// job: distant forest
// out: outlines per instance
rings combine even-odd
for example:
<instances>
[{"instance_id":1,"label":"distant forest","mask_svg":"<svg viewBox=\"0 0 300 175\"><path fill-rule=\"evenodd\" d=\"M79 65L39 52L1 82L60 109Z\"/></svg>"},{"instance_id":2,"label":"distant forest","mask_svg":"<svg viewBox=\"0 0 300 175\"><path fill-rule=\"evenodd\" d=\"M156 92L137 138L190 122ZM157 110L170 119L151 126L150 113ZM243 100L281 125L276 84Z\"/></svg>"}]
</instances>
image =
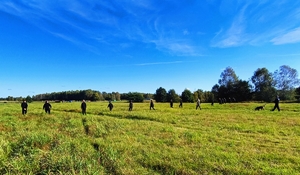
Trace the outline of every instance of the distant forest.
<instances>
[{"instance_id":1,"label":"distant forest","mask_svg":"<svg viewBox=\"0 0 300 175\"><path fill-rule=\"evenodd\" d=\"M27 100L28 102L49 100L54 101L79 101L83 100L96 101L113 100L111 101L130 100L137 102L142 102L148 99L153 99L157 102L170 102L168 101L178 102L182 100L184 102L194 102L199 98L203 102L219 102L224 100L228 102L259 101L268 102L272 102L276 96L279 96L281 100L295 101L300 99L300 83L297 70L285 65L283 65L273 73L269 72L267 68L258 68L253 75L248 81L239 79L235 72L231 67L227 67L221 74L217 84L212 87L211 91L204 91L200 89L193 92L186 88L182 93L177 93L173 88L167 91L164 87L159 87L154 94L137 92L122 93L114 92L108 93L89 89L87 90L82 90L58 92L40 94L32 96L27 96L26 98L20 97L9 97L0 99L0 100L15 101Z\"/></svg>"}]
</instances>

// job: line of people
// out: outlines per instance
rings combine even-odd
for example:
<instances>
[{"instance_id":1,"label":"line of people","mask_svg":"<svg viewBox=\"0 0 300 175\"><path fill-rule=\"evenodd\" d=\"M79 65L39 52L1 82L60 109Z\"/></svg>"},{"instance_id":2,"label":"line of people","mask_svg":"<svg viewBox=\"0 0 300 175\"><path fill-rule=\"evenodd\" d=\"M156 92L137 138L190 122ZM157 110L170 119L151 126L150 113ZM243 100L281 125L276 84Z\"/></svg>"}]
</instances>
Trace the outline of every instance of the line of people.
<instances>
[{"instance_id":1,"label":"line of people","mask_svg":"<svg viewBox=\"0 0 300 175\"><path fill-rule=\"evenodd\" d=\"M51 104L47 101L46 100L43 106L43 110L44 109L46 113L50 114L51 108L52 108ZM23 115L27 114L28 106L27 102L25 101L27 100L23 100L22 104L21 102L22 113Z\"/></svg>"},{"instance_id":2,"label":"line of people","mask_svg":"<svg viewBox=\"0 0 300 175\"><path fill-rule=\"evenodd\" d=\"M52 106L51 105L48 101L45 101L44 106L43 104L43 109L44 109L46 113L50 114ZM22 113L23 115L27 114L28 105L26 101L27 100L23 100L22 104L21 102ZM81 104L81 108L82 112L83 115L87 115L86 114L87 105L85 100L83 100ZM276 109L278 109L278 111L280 111L279 104L279 100L280 102L279 96L277 96L274 102L275 104L273 111ZM199 108L201 111L201 101L198 97L196 104L196 110ZM154 103L152 99L150 101L150 110L155 110L154 105ZM133 103L131 99L129 102L129 109L127 110L132 111L133 109ZM111 111L112 111L114 106L113 105L111 101L109 101L109 103L107 107ZM173 102L171 98L170 103L170 107L173 108ZM180 100L179 107L180 108L182 108L182 100Z\"/></svg>"},{"instance_id":3,"label":"line of people","mask_svg":"<svg viewBox=\"0 0 300 175\"><path fill-rule=\"evenodd\" d=\"M51 104L47 101L46 100L43 106L43 110L44 109L46 113L50 114L51 108L52 108ZM27 114L28 105L26 101L24 99L22 103L21 102L22 113L23 115ZM87 105L85 100L83 100L81 104L81 108L82 112L83 115L87 115L86 114ZM131 99L129 102L129 109L127 110L132 111L133 109L133 102ZM113 109L113 104L110 100L109 103L107 107L111 112ZM150 101L150 110L155 110L154 105L154 103L152 99ZM200 103L200 99L198 99L196 109L199 107L201 111ZM170 103L170 107L173 108L173 102L171 99ZM182 105L182 101L181 99L179 106L180 108L184 107Z\"/></svg>"}]
</instances>

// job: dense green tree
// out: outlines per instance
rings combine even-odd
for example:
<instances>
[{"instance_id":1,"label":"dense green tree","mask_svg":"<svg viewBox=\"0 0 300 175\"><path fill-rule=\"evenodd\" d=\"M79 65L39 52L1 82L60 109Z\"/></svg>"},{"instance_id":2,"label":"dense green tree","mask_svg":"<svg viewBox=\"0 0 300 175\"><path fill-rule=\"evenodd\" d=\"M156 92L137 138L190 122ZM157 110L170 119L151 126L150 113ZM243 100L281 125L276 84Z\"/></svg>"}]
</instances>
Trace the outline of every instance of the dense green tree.
<instances>
[{"instance_id":1,"label":"dense green tree","mask_svg":"<svg viewBox=\"0 0 300 175\"><path fill-rule=\"evenodd\" d=\"M174 89L170 89L167 94L167 100L168 102L172 99L173 102L179 102L180 100L180 98Z\"/></svg>"},{"instance_id":2,"label":"dense green tree","mask_svg":"<svg viewBox=\"0 0 300 175\"><path fill-rule=\"evenodd\" d=\"M277 89L281 99L284 100L290 100L294 99L294 90L297 85L299 85L298 73L297 70L290 67L286 65L284 65L274 72L273 77L275 84L276 89Z\"/></svg>"},{"instance_id":3,"label":"dense green tree","mask_svg":"<svg viewBox=\"0 0 300 175\"><path fill-rule=\"evenodd\" d=\"M102 95L98 92L94 92L90 100L93 101L97 101L101 100Z\"/></svg>"},{"instance_id":4,"label":"dense green tree","mask_svg":"<svg viewBox=\"0 0 300 175\"><path fill-rule=\"evenodd\" d=\"M255 94L254 99L260 101L266 101L268 102L273 101L274 96L276 96L276 90L273 86L274 82L272 76L272 74L265 68L258 68L254 73L254 74L251 78L253 85L254 83L254 88Z\"/></svg>"},{"instance_id":5,"label":"dense green tree","mask_svg":"<svg viewBox=\"0 0 300 175\"><path fill-rule=\"evenodd\" d=\"M295 93L298 95L300 95L300 85L299 87L295 89Z\"/></svg>"},{"instance_id":6,"label":"dense green tree","mask_svg":"<svg viewBox=\"0 0 300 175\"><path fill-rule=\"evenodd\" d=\"M190 90L186 89L182 92L181 97L182 101L185 102L194 102L194 98L193 94Z\"/></svg>"},{"instance_id":7,"label":"dense green tree","mask_svg":"<svg viewBox=\"0 0 300 175\"><path fill-rule=\"evenodd\" d=\"M154 98L156 102L166 102L167 100L167 93L165 89L161 87L157 89L155 95L154 93Z\"/></svg>"},{"instance_id":8,"label":"dense green tree","mask_svg":"<svg viewBox=\"0 0 300 175\"><path fill-rule=\"evenodd\" d=\"M91 100L93 97L94 92L90 89L87 90L83 92L85 92L84 95L85 93L84 99L89 100ZM74 98L70 99L71 100ZM70 94L71 94L71 93L70 92ZM73 94L74 94L74 93L73 92Z\"/></svg>"},{"instance_id":9,"label":"dense green tree","mask_svg":"<svg viewBox=\"0 0 300 175\"><path fill-rule=\"evenodd\" d=\"M220 98L219 95L219 87L221 87L217 84L216 84L212 87L211 92L213 95L214 93L214 98L216 99Z\"/></svg>"},{"instance_id":10,"label":"dense green tree","mask_svg":"<svg viewBox=\"0 0 300 175\"><path fill-rule=\"evenodd\" d=\"M233 85L234 93L235 94L232 94L231 98L233 97L238 101L247 101L252 100L252 96L251 89L252 88L251 84L247 81L240 80L238 81Z\"/></svg>"},{"instance_id":11,"label":"dense green tree","mask_svg":"<svg viewBox=\"0 0 300 175\"><path fill-rule=\"evenodd\" d=\"M234 83L235 84L238 80L238 78L235 72L232 67L228 67L221 73L220 78L218 82L221 87L222 85L226 87L227 88L232 87Z\"/></svg>"},{"instance_id":12,"label":"dense green tree","mask_svg":"<svg viewBox=\"0 0 300 175\"><path fill-rule=\"evenodd\" d=\"M111 96L110 98L109 95L107 92L103 91L102 94L104 100L111 100Z\"/></svg>"},{"instance_id":13,"label":"dense green tree","mask_svg":"<svg viewBox=\"0 0 300 175\"><path fill-rule=\"evenodd\" d=\"M218 97L221 98L228 98L232 97L237 93L233 92L235 91L234 87L236 83L238 83L239 80L238 77L233 69L234 68L228 67L221 73L220 77L219 82L218 80L219 86L216 86L216 85L212 88L217 88L219 89L214 89L214 92L218 91Z\"/></svg>"},{"instance_id":14,"label":"dense green tree","mask_svg":"<svg viewBox=\"0 0 300 175\"><path fill-rule=\"evenodd\" d=\"M129 92L127 95L127 99L128 101L131 100L134 102L143 102L144 98L142 93L134 92Z\"/></svg>"},{"instance_id":15,"label":"dense green tree","mask_svg":"<svg viewBox=\"0 0 300 175\"><path fill-rule=\"evenodd\" d=\"M32 97L31 97L28 95L25 100L29 103L31 103L33 101Z\"/></svg>"},{"instance_id":16,"label":"dense green tree","mask_svg":"<svg viewBox=\"0 0 300 175\"><path fill-rule=\"evenodd\" d=\"M212 102L214 98L214 94L212 92L208 91L204 91L200 89L197 90L193 92L194 98L194 100L199 99L197 98L201 99L201 102L207 102L211 103Z\"/></svg>"},{"instance_id":17,"label":"dense green tree","mask_svg":"<svg viewBox=\"0 0 300 175\"><path fill-rule=\"evenodd\" d=\"M119 92L115 92L115 98L118 102L119 101L121 100L121 96Z\"/></svg>"},{"instance_id":18,"label":"dense green tree","mask_svg":"<svg viewBox=\"0 0 300 175\"><path fill-rule=\"evenodd\" d=\"M14 97L12 96L8 96L6 100L9 101L13 101L14 99Z\"/></svg>"},{"instance_id":19,"label":"dense green tree","mask_svg":"<svg viewBox=\"0 0 300 175\"><path fill-rule=\"evenodd\" d=\"M225 98L230 101L230 100L234 98L239 101L244 101L251 100L251 87L249 83L249 82L241 80L238 79L238 77L235 72L231 67L227 67L221 74L218 82L219 84L214 85L212 88L211 92L214 96L215 100L217 100L220 98ZM212 101L211 97L210 96L210 101Z\"/></svg>"},{"instance_id":20,"label":"dense green tree","mask_svg":"<svg viewBox=\"0 0 300 175\"><path fill-rule=\"evenodd\" d=\"M202 103L203 102L205 101L204 94L203 90L199 89L195 91L194 90L193 95L195 100L199 99L197 98L201 99Z\"/></svg>"},{"instance_id":21,"label":"dense green tree","mask_svg":"<svg viewBox=\"0 0 300 175\"><path fill-rule=\"evenodd\" d=\"M20 97L16 97L15 96L14 101L22 101L23 99L23 97L21 96Z\"/></svg>"},{"instance_id":22,"label":"dense green tree","mask_svg":"<svg viewBox=\"0 0 300 175\"><path fill-rule=\"evenodd\" d=\"M220 98L224 98L229 97L232 95L229 93L229 89L224 85L220 85L222 86L219 86L218 91L218 95Z\"/></svg>"},{"instance_id":23,"label":"dense green tree","mask_svg":"<svg viewBox=\"0 0 300 175\"><path fill-rule=\"evenodd\" d=\"M200 100L203 102L209 102L209 103L213 102L214 98L214 94L212 92L208 91L204 91L203 94L203 99Z\"/></svg>"},{"instance_id":24,"label":"dense green tree","mask_svg":"<svg viewBox=\"0 0 300 175\"><path fill-rule=\"evenodd\" d=\"M111 94L110 92L111 100L116 101L116 94L117 93L113 92Z\"/></svg>"},{"instance_id":25,"label":"dense green tree","mask_svg":"<svg viewBox=\"0 0 300 175\"><path fill-rule=\"evenodd\" d=\"M154 95L149 93L144 93L146 94L143 94L144 99L148 99L148 100L153 98Z\"/></svg>"}]
</instances>

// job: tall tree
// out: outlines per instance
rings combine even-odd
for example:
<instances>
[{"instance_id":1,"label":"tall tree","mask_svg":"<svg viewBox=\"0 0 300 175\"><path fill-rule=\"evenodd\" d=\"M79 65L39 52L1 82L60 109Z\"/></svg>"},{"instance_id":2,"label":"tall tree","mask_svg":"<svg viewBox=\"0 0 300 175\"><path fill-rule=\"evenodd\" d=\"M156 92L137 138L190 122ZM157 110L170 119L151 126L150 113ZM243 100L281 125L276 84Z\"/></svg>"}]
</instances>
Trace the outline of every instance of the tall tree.
<instances>
[{"instance_id":1,"label":"tall tree","mask_svg":"<svg viewBox=\"0 0 300 175\"><path fill-rule=\"evenodd\" d=\"M148 93L144 93L146 94L143 94L144 99L152 99L153 98L153 94Z\"/></svg>"},{"instance_id":2,"label":"tall tree","mask_svg":"<svg viewBox=\"0 0 300 175\"><path fill-rule=\"evenodd\" d=\"M235 94L234 90L234 86L238 81L239 80L238 77L233 69L234 68L228 67L221 73L220 78L218 82L219 83L218 92L218 96L221 98L228 98L233 96L233 94ZM216 89L216 86L215 87Z\"/></svg>"},{"instance_id":3,"label":"tall tree","mask_svg":"<svg viewBox=\"0 0 300 175\"><path fill-rule=\"evenodd\" d=\"M170 101L172 99L173 102L179 102L180 100L180 99L178 95L177 93L176 95L176 91L174 89L170 89L167 94L167 101Z\"/></svg>"},{"instance_id":4,"label":"tall tree","mask_svg":"<svg viewBox=\"0 0 300 175\"><path fill-rule=\"evenodd\" d=\"M166 102L167 100L167 93L165 89L161 87L157 89L155 95L154 93L154 98L156 102Z\"/></svg>"},{"instance_id":5,"label":"tall tree","mask_svg":"<svg viewBox=\"0 0 300 175\"><path fill-rule=\"evenodd\" d=\"M250 81L246 81L240 80L236 82L233 87L234 87L234 93L232 97L233 97L238 101L247 101L252 100L251 86L249 82Z\"/></svg>"},{"instance_id":6,"label":"tall tree","mask_svg":"<svg viewBox=\"0 0 300 175\"><path fill-rule=\"evenodd\" d=\"M119 101L121 100L121 96L119 92L116 92L115 95L116 100Z\"/></svg>"},{"instance_id":7,"label":"tall tree","mask_svg":"<svg viewBox=\"0 0 300 175\"><path fill-rule=\"evenodd\" d=\"M28 95L26 98L26 100L29 104L30 103L34 100L31 99L33 98Z\"/></svg>"},{"instance_id":8,"label":"tall tree","mask_svg":"<svg viewBox=\"0 0 300 175\"><path fill-rule=\"evenodd\" d=\"M181 97L182 101L185 102L194 102L194 98L193 94L190 90L186 89L182 92Z\"/></svg>"},{"instance_id":9,"label":"tall tree","mask_svg":"<svg viewBox=\"0 0 300 175\"><path fill-rule=\"evenodd\" d=\"M215 84L212 88L211 92L214 94L214 98L216 99L220 98L219 95L219 87L221 87L217 84Z\"/></svg>"},{"instance_id":10,"label":"tall tree","mask_svg":"<svg viewBox=\"0 0 300 175\"><path fill-rule=\"evenodd\" d=\"M276 90L273 86L274 82L272 76L272 74L265 68L258 68L254 73L254 74L251 78L252 83L254 84L255 96L255 100L257 100L261 101L261 100L270 102L271 101L273 100L274 96L276 96Z\"/></svg>"},{"instance_id":11,"label":"tall tree","mask_svg":"<svg viewBox=\"0 0 300 175\"><path fill-rule=\"evenodd\" d=\"M85 96L84 99L89 100L93 98L93 94L94 94L92 90L90 89L84 91L85 93L84 92ZM72 100L74 99L69 99ZM69 93L70 95L70 92Z\"/></svg>"},{"instance_id":12,"label":"tall tree","mask_svg":"<svg viewBox=\"0 0 300 175\"><path fill-rule=\"evenodd\" d=\"M134 102L143 102L144 98L142 93L134 92L129 92L128 95L128 99L126 100L132 100Z\"/></svg>"},{"instance_id":13,"label":"tall tree","mask_svg":"<svg viewBox=\"0 0 300 175\"><path fill-rule=\"evenodd\" d=\"M220 86L224 85L227 89L230 85L231 86L237 82L238 80L238 78L234 70L232 69L234 68L228 67L221 73L220 78L218 82Z\"/></svg>"},{"instance_id":14,"label":"tall tree","mask_svg":"<svg viewBox=\"0 0 300 175\"><path fill-rule=\"evenodd\" d=\"M283 100L290 100L294 98L294 90L297 85L299 85L298 73L297 70L290 67L286 65L282 65L284 66L280 66L279 70L276 70L273 75L274 80L276 89L279 91L280 98Z\"/></svg>"},{"instance_id":15,"label":"tall tree","mask_svg":"<svg viewBox=\"0 0 300 175\"><path fill-rule=\"evenodd\" d=\"M203 90L199 89L196 91L194 91L193 96L194 94L194 99L197 100L198 98L202 100L200 101L203 102L205 101L204 94Z\"/></svg>"},{"instance_id":16,"label":"tall tree","mask_svg":"<svg viewBox=\"0 0 300 175\"><path fill-rule=\"evenodd\" d=\"M101 99L101 94L98 92L94 92L90 100L93 101L97 101Z\"/></svg>"}]
</instances>

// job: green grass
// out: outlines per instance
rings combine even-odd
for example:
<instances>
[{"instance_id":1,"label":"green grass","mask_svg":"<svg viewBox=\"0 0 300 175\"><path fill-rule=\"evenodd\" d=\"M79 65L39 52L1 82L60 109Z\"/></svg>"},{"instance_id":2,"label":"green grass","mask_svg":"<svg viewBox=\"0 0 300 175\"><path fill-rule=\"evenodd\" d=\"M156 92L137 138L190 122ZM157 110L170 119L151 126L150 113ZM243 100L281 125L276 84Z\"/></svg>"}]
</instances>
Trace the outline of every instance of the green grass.
<instances>
[{"instance_id":1,"label":"green grass","mask_svg":"<svg viewBox=\"0 0 300 175\"><path fill-rule=\"evenodd\" d=\"M300 111L299 104L293 103L280 104L282 111L270 111L274 104L267 104L264 111L253 111L259 103L235 103L220 105L201 104L202 110L195 110L196 103L184 103L182 109L178 108L178 104L174 104L174 108L170 108L168 103L155 103L156 110L149 111L149 103L135 103L132 112L128 111L128 103L115 102L113 111L108 110L106 102L87 102L87 116L81 115L80 102L66 103L51 103L53 107L50 115L45 113L42 108L43 103L35 102L29 104L28 115L22 116L20 104L16 103L0 103L0 174L152 174L277 174L300 174Z\"/></svg>"}]
</instances>

